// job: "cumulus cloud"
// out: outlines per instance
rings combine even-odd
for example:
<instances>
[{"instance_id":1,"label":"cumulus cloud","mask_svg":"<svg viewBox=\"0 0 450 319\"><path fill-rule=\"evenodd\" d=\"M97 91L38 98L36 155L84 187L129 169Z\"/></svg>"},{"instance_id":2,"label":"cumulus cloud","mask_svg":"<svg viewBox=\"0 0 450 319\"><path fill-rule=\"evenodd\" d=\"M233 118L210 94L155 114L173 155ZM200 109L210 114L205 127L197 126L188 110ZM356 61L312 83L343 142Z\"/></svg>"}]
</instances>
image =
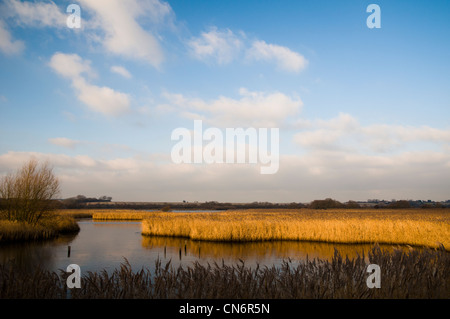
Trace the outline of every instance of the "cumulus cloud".
<instances>
[{"instance_id":1,"label":"cumulus cloud","mask_svg":"<svg viewBox=\"0 0 450 319\"><path fill-rule=\"evenodd\" d=\"M125 68L121 66L112 66L110 70L111 70L111 72L118 74L128 79L132 78L132 76L130 72Z\"/></svg>"},{"instance_id":2,"label":"cumulus cloud","mask_svg":"<svg viewBox=\"0 0 450 319\"><path fill-rule=\"evenodd\" d=\"M36 2L12 0L6 0L5 3L7 15L15 20L17 24L22 26L43 27L54 27L61 28L66 27L66 23L67 17L53 1L47 2Z\"/></svg>"},{"instance_id":3,"label":"cumulus cloud","mask_svg":"<svg viewBox=\"0 0 450 319\"><path fill-rule=\"evenodd\" d=\"M162 23L166 17L172 15L172 11L170 7L167 3L156 0L149 1L135 0L124 1L118 0L98 0L94 1L84 0L79 0L83 7L89 9L94 15L94 21L88 22L91 28L98 29L102 31L101 35L97 34L94 38L98 40L108 52L128 58L140 60L144 61L158 68L164 60L164 54L161 46L155 34L145 29L139 22L139 18L144 17L154 23Z\"/></svg>"},{"instance_id":4,"label":"cumulus cloud","mask_svg":"<svg viewBox=\"0 0 450 319\"><path fill-rule=\"evenodd\" d=\"M23 27L34 27L38 28L47 27L62 28L67 27L66 23L67 17L53 1L47 2L38 2L11 0L7 0L1 4L2 16L4 19L8 19L17 25ZM5 22L0 19L0 51L10 55L19 53L23 51L25 47L24 42L19 40L13 40L11 35L5 26Z\"/></svg>"},{"instance_id":5,"label":"cumulus cloud","mask_svg":"<svg viewBox=\"0 0 450 319\"><path fill-rule=\"evenodd\" d=\"M79 55L75 54L68 54L57 52L52 57L48 65L55 71L62 76L70 79L79 78L83 74L90 76L95 76L95 73L91 67L90 61L83 60Z\"/></svg>"},{"instance_id":6,"label":"cumulus cloud","mask_svg":"<svg viewBox=\"0 0 450 319\"><path fill-rule=\"evenodd\" d=\"M224 30L218 30L215 26L207 32L202 32L200 36L192 39L188 41L188 46L190 49L192 56L200 60L208 59L212 59L219 64L225 64L231 62L239 53L243 46L243 42L241 38L228 29Z\"/></svg>"},{"instance_id":7,"label":"cumulus cloud","mask_svg":"<svg viewBox=\"0 0 450 319\"><path fill-rule=\"evenodd\" d=\"M301 123L302 131L295 134L293 138L294 142L299 145L306 148L316 150L343 150L355 152L359 152L366 151L378 153L397 151L401 150L408 145L415 143L423 143L431 146L444 147L450 143L450 130L439 129L426 126L419 127L383 124L373 124L365 126L359 123L357 119L348 114L341 113L338 117L328 120L305 121Z\"/></svg>"},{"instance_id":8,"label":"cumulus cloud","mask_svg":"<svg viewBox=\"0 0 450 319\"><path fill-rule=\"evenodd\" d=\"M78 99L86 105L93 111L109 116L116 116L129 110L130 104L130 99L128 95L124 93L116 91L108 87L101 87L88 83L84 76L88 75L93 76L95 73L90 66L90 62L84 60L76 54L55 53L50 60L49 65L53 70L62 76L71 80L73 88L76 90Z\"/></svg>"},{"instance_id":9,"label":"cumulus cloud","mask_svg":"<svg viewBox=\"0 0 450 319\"><path fill-rule=\"evenodd\" d=\"M249 61L261 61L271 63L275 63L280 70L284 71L297 73L303 70L307 66L308 62L304 56L297 52L293 51L287 47L267 43L261 40L255 40L250 44L249 40L244 32L235 33L229 29L220 30L216 27L211 27L209 31L203 32L198 37L194 37L187 42L188 47L192 56L197 59L207 62L212 61L219 64L227 64L239 58Z\"/></svg>"},{"instance_id":10,"label":"cumulus cloud","mask_svg":"<svg viewBox=\"0 0 450 319\"><path fill-rule=\"evenodd\" d=\"M305 57L298 53L293 51L286 47L272 44L269 44L264 41L254 41L251 47L247 52L247 57L252 60L271 62L274 62L281 69L285 71L292 72L298 72L302 70L307 66L308 62Z\"/></svg>"},{"instance_id":11,"label":"cumulus cloud","mask_svg":"<svg viewBox=\"0 0 450 319\"><path fill-rule=\"evenodd\" d=\"M86 104L91 110L107 115L117 116L129 110L130 104L129 97L126 93L118 92L106 86L101 87L89 84L83 78L73 79L73 86L78 92L78 96L79 100Z\"/></svg>"},{"instance_id":12,"label":"cumulus cloud","mask_svg":"<svg viewBox=\"0 0 450 319\"><path fill-rule=\"evenodd\" d=\"M279 92L274 92L270 93L250 91L242 87L239 91L240 98L237 99L228 97L221 96L214 100L206 101L199 98L189 98L181 94L163 93L164 97L170 102L170 106L176 109L181 115L191 119L205 119L209 124L221 127L281 127L289 117L298 114L303 104L299 98L291 97Z\"/></svg>"},{"instance_id":13,"label":"cumulus cloud","mask_svg":"<svg viewBox=\"0 0 450 319\"><path fill-rule=\"evenodd\" d=\"M101 45L107 52L129 58L147 62L155 67L159 67L164 60L164 54L158 36L155 32L156 27L163 24L172 28L174 14L169 4L163 1L155 0L130 0L126 1L116 0L79 0L83 12L88 14L82 14L82 27L86 38ZM17 25L31 27L40 27L67 28L67 15L65 11L66 7L60 8L52 1L48 2L7 0L4 4L5 16L15 21ZM5 35L4 28L0 27L0 41ZM19 51L20 41L15 46L9 47Z\"/></svg>"},{"instance_id":14,"label":"cumulus cloud","mask_svg":"<svg viewBox=\"0 0 450 319\"><path fill-rule=\"evenodd\" d=\"M7 30L4 22L0 20L0 51L7 55L12 55L20 53L24 50L25 46L25 45L22 41L13 39L9 31Z\"/></svg>"}]
</instances>

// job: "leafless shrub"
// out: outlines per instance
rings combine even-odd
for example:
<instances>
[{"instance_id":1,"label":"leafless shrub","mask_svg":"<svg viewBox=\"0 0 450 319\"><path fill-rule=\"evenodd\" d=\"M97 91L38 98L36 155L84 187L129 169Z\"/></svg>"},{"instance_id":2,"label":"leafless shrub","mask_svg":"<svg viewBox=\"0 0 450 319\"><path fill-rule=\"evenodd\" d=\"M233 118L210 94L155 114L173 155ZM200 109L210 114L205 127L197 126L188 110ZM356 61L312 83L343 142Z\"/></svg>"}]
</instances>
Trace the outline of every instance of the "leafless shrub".
<instances>
[{"instance_id":1,"label":"leafless shrub","mask_svg":"<svg viewBox=\"0 0 450 319\"><path fill-rule=\"evenodd\" d=\"M0 211L2 217L11 220L21 221L36 225L39 220L42 216L55 208L55 204L52 200L60 193L59 182L48 162L40 165L36 159L32 159L15 173L7 175L0 179L0 200L1 198Z\"/></svg>"}]
</instances>

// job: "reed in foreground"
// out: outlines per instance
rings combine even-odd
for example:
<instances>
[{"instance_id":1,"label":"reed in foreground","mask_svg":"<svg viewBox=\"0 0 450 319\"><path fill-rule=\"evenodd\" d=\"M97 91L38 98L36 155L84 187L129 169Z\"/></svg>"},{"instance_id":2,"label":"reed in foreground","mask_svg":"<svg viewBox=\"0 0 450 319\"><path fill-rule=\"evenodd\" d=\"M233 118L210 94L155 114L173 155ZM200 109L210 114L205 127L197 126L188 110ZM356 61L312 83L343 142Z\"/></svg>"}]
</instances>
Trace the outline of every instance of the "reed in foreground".
<instances>
[{"instance_id":1,"label":"reed in foreground","mask_svg":"<svg viewBox=\"0 0 450 319\"><path fill-rule=\"evenodd\" d=\"M450 298L450 254L441 248L437 249L413 250L406 252L398 250L390 253L375 246L367 256L362 255L352 259L342 258L337 250L331 261L318 259L307 260L294 266L292 260L286 260L281 267L247 267L244 262L232 266L214 264L205 266L195 263L191 266L174 268L169 263L164 266L157 260L154 270L144 269L134 272L127 260L122 266L111 273L104 271L97 273L90 272L81 277L81 288L69 290L66 285L67 274L63 271L59 274L38 269L31 273L24 272L17 269L14 264L0 265L0 299L13 298L45 298L58 299L63 298L86 299L145 299L149 298L166 299L215 299L334 299L397 298L446 299ZM379 265L381 270L381 288L371 288L366 285L368 279L366 256L370 263Z\"/></svg>"},{"instance_id":2,"label":"reed in foreground","mask_svg":"<svg viewBox=\"0 0 450 319\"><path fill-rule=\"evenodd\" d=\"M142 221L142 235L184 237L196 240L223 241L249 241L282 240L314 241L334 243L405 244L417 246L437 247L441 244L449 250L450 244L450 227L449 210L443 210L439 213L420 211L389 212L344 210L338 211L316 211L308 210L286 211L280 210L270 211L247 210L226 212L204 213L156 213L150 214Z\"/></svg>"}]
</instances>

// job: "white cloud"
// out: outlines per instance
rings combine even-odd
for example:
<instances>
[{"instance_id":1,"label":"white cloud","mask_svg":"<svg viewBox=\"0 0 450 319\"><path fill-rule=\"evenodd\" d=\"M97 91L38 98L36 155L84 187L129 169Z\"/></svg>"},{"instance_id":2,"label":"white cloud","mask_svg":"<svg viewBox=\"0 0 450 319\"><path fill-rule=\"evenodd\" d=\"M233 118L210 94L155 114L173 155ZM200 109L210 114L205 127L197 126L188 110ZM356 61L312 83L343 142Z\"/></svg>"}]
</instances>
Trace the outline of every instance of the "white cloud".
<instances>
[{"instance_id":1,"label":"white cloud","mask_svg":"<svg viewBox=\"0 0 450 319\"><path fill-rule=\"evenodd\" d=\"M417 141L420 140L426 141L437 142L450 143L450 130L443 130L427 126L415 127L410 126L390 125L384 125L373 125L363 128L363 132L368 135L388 135L393 136L397 139L403 142Z\"/></svg>"},{"instance_id":2,"label":"white cloud","mask_svg":"<svg viewBox=\"0 0 450 319\"><path fill-rule=\"evenodd\" d=\"M328 120L323 120L321 119L317 120L317 126L325 128L329 130L350 131L354 130L360 126L359 122L354 117L349 114L344 113L340 113L337 118L335 118Z\"/></svg>"},{"instance_id":3,"label":"white cloud","mask_svg":"<svg viewBox=\"0 0 450 319\"><path fill-rule=\"evenodd\" d=\"M24 50L25 46L23 42L18 40L13 40L11 35L9 31L7 30L5 25L3 21L1 19L0 21L0 51L8 55L12 55L20 53Z\"/></svg>"},{"instance_id":4,"label":"white cloud","mask_svg":"<svg viewBox=\"0 0 450 319\"><path fill-rule=\"evenodd\" d=\"M93 77L96 73L92 70L90 61L84 60L77 54L68 54L57 52L52 57L49 64L51 68L59 74L67 78L72 79L81 77L82 73Z\"/></svg>"},{"instance_id":5,"label":"white cloud","mask_svg":"<svg viewBox=\"0 0 450 319\"><path fill-rule=\"evenodd\" d=\"M112 66L111 68L111 72L118 74L128 79L132 78L132 76L129 71L125 68L121 66Z\"/></svg>"},{"instance_id":6,"label":"white cloud","mask_svg":"<svg viewBox=\"0 0 450 319\"><path fill-rule=\"evenodd\" d=\"M317 130L298 133L294 136L294 141L304 147L321 148L333 149L336 147L336 143L342 135L341 132L337 131L321 129L317 129Z\"/></svg>"},{"instance_id":7,"label":"white cloud","mask_svg":"<svg viewBox=\"0 0 450 319\"><path fill-rule=\"evenodd\" d=\"M241 38L236 35L229 29L223 30L218 30L215 26L207 32L202 32L201 36L196 38L192 38L188 43L191 53L196 59L202 60L211 58L219 64L225 64L231 62L239 53L243 45Z\"/></svg>"},{"instance_id":8,"label":"white cloud","mask_svg":"<svg viewBox=\"0 0 450 319\"><path fill-rule=\"evenodd\" d=\"M101 44L108 52L128 58L144 61L156 67L160 66L164 59L164 54L158 39L158 35L151 31L144 29L143 25L149 25L155 30L158 25L166 25L173 29L174 14L169 4L158 0L98 0L94 1L86 0L80 0L79 3L82 9L82 22L83 34L90 40ZM66 28L68 15L65 11L65 6L61 10L53 1L47 2L38 2L11 0L7 0L4 5L5 17L13 19L19 26ZM8 43L8 34L0 25L0 40L3 40L3 46L14 52L20 51L21 42L16 42L15 47ZM4 51L7 49L0 47Z\"/></svg>"},{"instance_id":9,"label":"white cloud","mask_svg":"<svg viewBox=\"0 0 450 319\"><path fill-rule=\"evenodd\" d=\"M239 58L242 58L241 53L245 53L245 58L249 61L257 61L272 62L276 64L280 70L297 73L306 68L308 61L304 56L286 47L273 44L269 44L264 41L258 40L254 40L249 46L249 41L245 33L241 31L237 35L229 29L220 30L216 27L211 27L209 31L201 33L200 37L194 37L187 42L188 47L192 56L197 59L207 62L213 61L219 64L227 64Z\"/></svg>"},{"instance_id":10,"label":"white cloud","mask_svg":"<svg viewBox=\"0 0 450 319\"><path fill-rule=\"evenodd\" d=\"M108 87L101 87L90 84L86 80L82 75L91 75L95 74L90 66L90 62L83 60L80 56L73 54L55 53L50 60L49 66L59 74L71 80L73 86L77 92L78 99L87 105L92 110L108 116L116 116L129 110L130 104L130 99L128 95L124 93L116 91Z\"/></svg>"},{"instance_id":11,"label":"white cloud","mask_svg":"<svg viewBox=\"0 0 450 319\"><path fill-rule=\"evenodd\" d=\"M238 99L221 96L216 99L211 101L207 101L197 98L188 98L180 94L175 94L165 93L164 96L180 113L188 118L204 118L209 124L221 127L281 127L289 117L297 114L300 110L303 104L299 98L293 98L279 92L267 93L249 91L242 87L239 92L240 98Z\"/></svg>"},{"instance_id":12,"label":"white cloud","mask_svg":"<svg viewBox=\"0 0 450 319\"><path fill-rule=\"evenodd\" d=\"M302 70L307 66L308 62L305 57L298 53L293 51L286 47L273 44L269 44L264 41L254 41L250 49L247 50L247 56L250 60L265 61L269 62L274 61L280 69L290 72L298 72Z\"/></svg>"},{"instance_id":13,"label":"white cloud","mask_svg":"<svg viewBox=\"0 0 450 319\"><path fill-rule=\"evenodd\" d=\"M155 35L143 28L138 22L138 18L145 17L155 23L159 23L172 13L170 6L166 3L155 0L150 2L146 1L132 0L125 1L117 0L98 0L94 1L84 0L79 0L83 7L91 10L95 14L94 21L89 22L92 28L97 27L101 29L103 35L97 35L94 38L100 41L105 49L114 54L121 55L125 57L144 61L156 67L160 66L164 59L164 55L161 47Z\"/></svg>"},{"instance_id":14,"label":"white cloud","mask_svg":"<svg viewBox=\"0 0 450 319\"><path fill-rule=\"evenodd\" d=\"M70 139L61 137L57 137L59 138L51 138L50 137L49 142L54 145L59 146L66 148L73 149L78 145L80 144L80 141Z\"/></svg>"},{"instance_id":15,"label":"white cloud","mask_svg":"<svg viewBox=\"0 0 450 319\"><path fill-rule=\"evenodd\" d=\"M241 164L216 164L204 165L174 164L167 158L158 154L146 156L120 157L109 159L98 159L83 155L74 156L27 152L10 152L0 155L0 175L18 168L31 157L50 162L61 181L63 196L68 197L83 194L90 196L109 194L114 200L141 201L209 201L214 200L236 202L269 201L278 202L307 201L329 197L343 201L373 198L386 199L429 199L444 200L448 198L450 154L432 152L418 151L392 155L368 155L348 153L335 153L315 152L300 156L296 155L281 155L279 172L273 175L260 175L259 165ZM189 187L181 181L189 180Z\"/></svg>"},{"instance_id":16,"label":"white cloud","mask_svg":"<svg viewBox=\"0 0 450 319\"><path fill-rule=\"evenodd\" d=\"M130 5L134 5L133 12L138 16L143 16L146 21L150 21L153 25L166 25L170 27L174 27L175 15L169 3L164 1L158 0L138 0Z\"/></svg>"},{"instance_id":17,"label":"white cloud","mask_svg":"<svg viewBox=\"0 0 450 319\"><path fill-rule=\"evenodd\" d=\"M7 12L9 16L14 18L17 24L26 26L41 27L52 27L61 28L66 27L67 16L62 12L54 2L36 2L12 0L7 0L5 3Z\"/></svg>"},{"instance_id":18,"label":"white cloud","mask_svg":"<svg viewBox=\"0 0 450 319\"><path fill-rule=\"evenodd\" d=\"M83 78L73 79L73 87L77 89L79 100L86 104L92 110L107 115L117 116L129 110L130 103L128 94L116 91L108 87L101 87L89 84Z\"/></svg>"},{"instance_id":19,"label":"white cloud","mask_svg":"<svg viewBox=\"0 0 450 319\"><path fill-rule=\"evenodd\" d=\"M382 153L403 150L407 145L412 146L421 143L431 146L444 147L450 143L450 130L437 129L426 126L417 127L396 125L380 124L375 124L364 126L359 123L357 119L348 114L341 113L338 117L328 120L305 121L301 123L302 131L294 135L293 140L297 144L310 149L319 150L345 150L355 152L368 152Z\"/></svg>"}]
</instances>

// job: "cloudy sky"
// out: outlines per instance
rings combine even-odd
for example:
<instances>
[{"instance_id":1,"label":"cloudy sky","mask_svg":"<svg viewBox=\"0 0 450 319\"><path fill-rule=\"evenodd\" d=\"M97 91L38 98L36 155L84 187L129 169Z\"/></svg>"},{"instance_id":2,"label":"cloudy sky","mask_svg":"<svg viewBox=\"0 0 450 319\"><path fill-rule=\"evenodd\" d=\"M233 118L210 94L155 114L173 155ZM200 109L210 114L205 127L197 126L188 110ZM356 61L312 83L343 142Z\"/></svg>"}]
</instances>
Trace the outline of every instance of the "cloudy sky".
<instances>
[{"instance_id":1,"label":"cloudy sky","mask_svg":"<svg viewBox=\"0 0 450 319\"><path fill-rule=\"evenodd\" d=\"M303 202L330 197L341 201L377 199L450 199L450 1L314 1L130 0L34 1L0 0L0 175L15 170L31 157L50 161L61 181L62 197L107 195L118 201L164 201ZM261 163L176 164L170 152L177 142L170 139L175 128L194 129L194 120L202 120L204 128L278 128L280 163L276 174L260 174ZM368 28L366 8L373 2L381 8L381 28ZM74 2L81 8L81 28L69 28L67 7Z\"/></svg>"}]
</instances>

